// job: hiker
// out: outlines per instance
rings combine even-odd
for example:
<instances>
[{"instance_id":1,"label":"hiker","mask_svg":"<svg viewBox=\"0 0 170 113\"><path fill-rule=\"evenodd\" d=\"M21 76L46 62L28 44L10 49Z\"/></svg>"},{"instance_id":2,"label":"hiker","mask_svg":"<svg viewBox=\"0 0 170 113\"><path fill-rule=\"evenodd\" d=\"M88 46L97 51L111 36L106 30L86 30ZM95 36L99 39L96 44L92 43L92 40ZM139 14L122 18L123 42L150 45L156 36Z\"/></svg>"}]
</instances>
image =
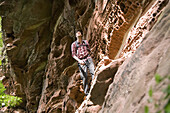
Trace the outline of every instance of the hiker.
<instances>
[{"instance_id":1,"label":"hiker","mask_svg":"<svg viewBox=\"0 0 170 113\"><path fill-rule=\"evenodd\" d=\"M83 80L83 84L84 92L87 97L88 94L88 80L87 67L89 70L93 81L94 75L94 64L91 57L89 53L90 51L90 47L87 40L83 40L82 38L82 34L81 31L77 31L76 34L76 38L78 39L74 42L73 42L71 46L72 56L78 63L78 65L80 72L81 79Z\"/></svg>"}]
</instances>

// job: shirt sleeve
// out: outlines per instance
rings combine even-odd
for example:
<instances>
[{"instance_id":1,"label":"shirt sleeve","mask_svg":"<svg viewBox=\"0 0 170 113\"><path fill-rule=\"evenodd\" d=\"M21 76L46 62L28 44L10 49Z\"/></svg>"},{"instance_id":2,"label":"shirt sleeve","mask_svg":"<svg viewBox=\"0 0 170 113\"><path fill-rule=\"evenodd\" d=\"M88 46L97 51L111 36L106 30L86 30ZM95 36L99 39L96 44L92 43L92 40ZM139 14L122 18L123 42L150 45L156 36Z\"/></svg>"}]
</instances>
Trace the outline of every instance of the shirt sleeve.
<instances>
[{"instance_id":1,"label":"shirt sleeve","mask_svg":"<svg viewBox=\"0 0 170 113\"><path fill-rule=\"evenodd\" d=\"M88 46L89 52L90 50L90 46L87 40L86 39L86 43Z\"/></svg>"},{"instance_id":2,"label":"shirt sleeve","mask_svg":"<svg viewBox=\"0 0 170 113\"><path fill-rule=\"evenodd\" d=\"M76 56L76 46L74 42L73 42L71 46L72 57L75 56Z\"/></svg>"}]
</instances>

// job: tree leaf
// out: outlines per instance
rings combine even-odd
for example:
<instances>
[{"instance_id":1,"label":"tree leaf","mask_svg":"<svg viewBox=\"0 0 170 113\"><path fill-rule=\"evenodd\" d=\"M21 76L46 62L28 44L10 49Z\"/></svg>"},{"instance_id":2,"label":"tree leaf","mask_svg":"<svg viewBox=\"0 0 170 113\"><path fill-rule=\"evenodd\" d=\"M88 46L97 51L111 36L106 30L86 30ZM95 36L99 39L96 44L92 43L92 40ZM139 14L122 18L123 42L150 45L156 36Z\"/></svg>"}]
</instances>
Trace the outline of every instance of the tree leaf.
<instances>
[{"instance_id":1,"label":"tree leaf","mask_svg":"<svg viewBox=\"0 0 170 113\"><path fill-rule=\"evenodd\" d=\"M153 93L152 87L151 87L148 93L149 93L149 96L152 97Z\"/></svg>"},{"instance_id":2,"label":"tree leaf","mask_svg":"<svg viewBox=\"0 0 170 113\"><path fill-rule=\"evenodd\" d=\"M147 106L145 106L145 113L149 113L149 107Z\"/></svg>"},{"instance_id":3,"label":"tree leaf","mask_svg":"<svg viewBox=\"0 0 170 113\"><path fill-rule=\"evenodd\" d=\"M155 74L155 79L157 83L160 83L162 80L161 76L159 74Z\"/></svg>"}]
</instances>

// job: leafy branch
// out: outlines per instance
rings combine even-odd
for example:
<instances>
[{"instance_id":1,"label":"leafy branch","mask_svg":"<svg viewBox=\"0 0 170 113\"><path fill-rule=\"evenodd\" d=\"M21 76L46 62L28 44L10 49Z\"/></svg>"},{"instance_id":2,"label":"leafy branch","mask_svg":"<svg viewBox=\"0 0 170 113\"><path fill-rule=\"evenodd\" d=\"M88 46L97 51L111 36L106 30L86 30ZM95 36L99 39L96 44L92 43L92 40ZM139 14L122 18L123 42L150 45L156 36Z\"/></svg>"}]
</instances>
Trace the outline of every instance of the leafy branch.
<instances>
[{"instance_id":1,"label":"leafy branch","mask_svg":"<svg viewBox=\"0 0 170 113\"><path fill-rule=\"evenodd\" d=\"M6 90L3 84L2 85L2 81L0 81L0 107L6 106L13 107L14 107L18 105L22 102L22 99L19 97L8 95L3 92Z\"/></svg>"}]
</instances>

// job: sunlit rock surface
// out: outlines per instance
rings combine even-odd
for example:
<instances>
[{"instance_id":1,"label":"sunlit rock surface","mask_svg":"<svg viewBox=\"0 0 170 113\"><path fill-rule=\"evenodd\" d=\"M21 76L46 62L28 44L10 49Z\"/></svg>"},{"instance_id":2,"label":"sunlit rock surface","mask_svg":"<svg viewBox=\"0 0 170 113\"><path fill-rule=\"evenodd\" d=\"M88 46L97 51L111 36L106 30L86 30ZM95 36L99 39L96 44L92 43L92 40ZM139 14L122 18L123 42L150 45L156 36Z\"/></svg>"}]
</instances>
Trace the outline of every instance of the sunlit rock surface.
<instances>
[{"instance_id":1,"label":"sunlit rock surface","mask_svg":"<svg viewBox=\"0 0 170 113\"><path fill-rule=\"evenodd\" d=\"M85 100L80 75L77 64L71 55L70 48L72 42L75 41L75 30L78 29L82 30L84 38L89 41L91 48L91 55L96 66L96 84L88 84L93 86L90 96L90 101L79 111L83 113L87 112L91 113L104 112L126 113L131 112L143 112L145 103L147 105L147 93L150 87L151 86L155 86L154 75L156 73L164 76L169 74L169 63L164 64L170 59L168 55L169 31L169 25L168 21L169 17L168 6L166 12L158 19L163 9L169 1L167 0L93 0L67 0L63 1L33 0L28 1L6 0L0 0L0 16L2 16L2 28L4 32L4 40L8 58L11 65L11 71L10 75L15 82L13 85L17 95L23 98L23 102L20 107L21 107L22 111L33 113L60 113L64 112L69 113L74 113L81 106L83 101ZM153 91L159 92L160 91L154 88L164 88L164 85L153 87ZM132 98L136 93L140 94L136 98ZM156 111L151 104L147 106L151 106L151 110ZM151 29L153 31L148 34L150 35L145 36ZM100 87L104 91L100 93ZM89 83L91 80L89 75L89 77ZM138 92L138 88L142 89ZM154 26L157 21L158 23Z\"/></svg>"},{"instance_id":2,"label":"sunlit rock surface","mask_svg":"<svg viewBox=\"0 0 170 113\"><path fill-rule=\"evenodd\" d=\"M132 57L128 58L118 70L118 71L115 76L114 81L109 87L109 89L105 98L105 101L100 112L101 113L108 113L112 112L117 113L133 113L131 112L140 113L144 113L145 111L145 106L148 106L150 112L155 113L159 111L160 110L164 111L163 110L165 106L168 101L168 99L166 100L163 98L167 95L162 91L167 88L170 81L167 76L170 76L170 64L168 59L170 58L170 29L169 31L170 22L168 22L170 18L170 14L169 16L170 11L169 6L170 8L170 4L169 3L167 7L161 15L159 19L159 20L151 31L145 37L140 46L132 56ZM159 83L156 83L155 76L157 74L161 76L161 78L165 78ZM149 90L152 90L152 94L153 93L151 97L149 97ZM148 101L152 98L152 102ZM159 105L156 108L155 105Z\"/></svg>"}]
</instances>

